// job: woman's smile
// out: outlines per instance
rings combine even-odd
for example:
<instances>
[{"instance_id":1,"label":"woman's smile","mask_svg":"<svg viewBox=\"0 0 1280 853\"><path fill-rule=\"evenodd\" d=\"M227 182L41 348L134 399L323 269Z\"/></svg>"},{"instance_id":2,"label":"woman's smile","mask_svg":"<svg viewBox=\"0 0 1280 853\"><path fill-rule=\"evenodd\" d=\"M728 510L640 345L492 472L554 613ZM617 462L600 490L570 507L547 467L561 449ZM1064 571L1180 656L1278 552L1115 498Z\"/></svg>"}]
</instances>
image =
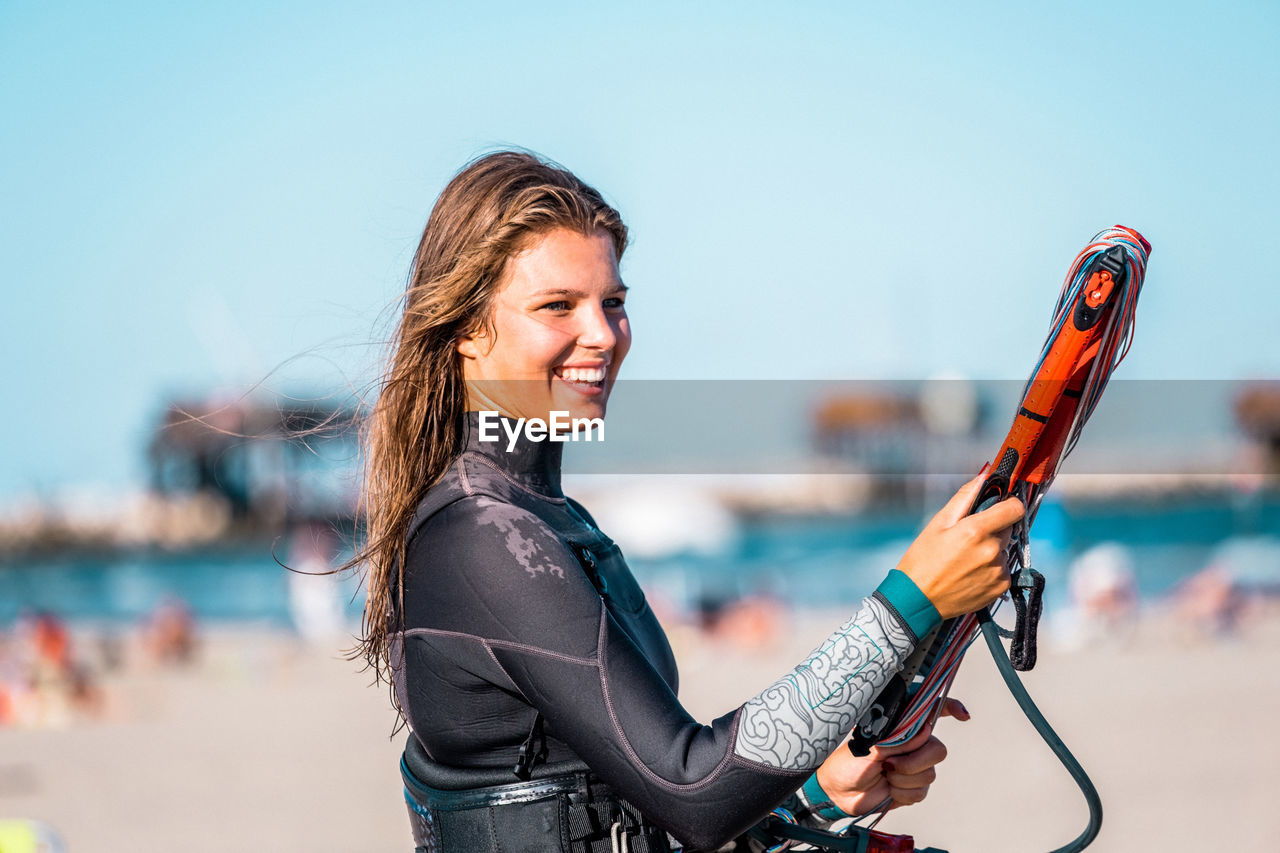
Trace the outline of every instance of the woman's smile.
<instances>
[{"instance_id":1,"label":"woman's smile","mask_svg":"<svg viewBox=\"0 0 1280 853\"><path fill-rule=\"evenodd\" d=\"M599 364L586 364L564 365L558 367L553 371L555 376L575 391L589 397L604 394L604 383L607 373L607 362Z\"/></svg>"}]
</instances>

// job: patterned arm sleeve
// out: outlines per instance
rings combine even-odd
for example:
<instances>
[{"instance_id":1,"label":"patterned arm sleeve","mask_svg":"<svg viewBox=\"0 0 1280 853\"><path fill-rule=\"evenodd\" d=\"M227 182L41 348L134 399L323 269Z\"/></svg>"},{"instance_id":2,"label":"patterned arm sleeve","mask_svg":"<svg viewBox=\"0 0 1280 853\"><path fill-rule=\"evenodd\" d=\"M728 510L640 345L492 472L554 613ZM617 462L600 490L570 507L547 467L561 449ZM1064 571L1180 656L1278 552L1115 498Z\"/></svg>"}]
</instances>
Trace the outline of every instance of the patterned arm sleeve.
<instances>
[{"instance_id":1,"label":"patterned arm sleeve","mask_svg":"<svg viewBox=\"0 0 1280 853\"><path fill-rule=\"evenodd\" d=\"M859 612L840 627L799 666L743 706L735 752L742 758L779 769L812 772L840 744L865 710L914 649L916 640L879 598L867 598Z\"/></svg>"}]
</instances>

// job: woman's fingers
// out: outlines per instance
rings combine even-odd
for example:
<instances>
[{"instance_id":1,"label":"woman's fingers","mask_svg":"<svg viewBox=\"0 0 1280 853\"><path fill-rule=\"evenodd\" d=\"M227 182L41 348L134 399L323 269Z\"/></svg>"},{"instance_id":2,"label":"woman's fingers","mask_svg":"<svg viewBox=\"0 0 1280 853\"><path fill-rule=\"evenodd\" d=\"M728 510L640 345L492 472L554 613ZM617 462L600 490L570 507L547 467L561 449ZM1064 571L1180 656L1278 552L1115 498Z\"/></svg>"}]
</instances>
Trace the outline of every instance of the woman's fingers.
<instances>
[{"instance_id":1,"label":"woman's fingers","mask_svg":"<svg viewBox=\"0 0 1280 853\"><path fill-rule=\"evenodd\" d=\"M845 810L852 814L866 813L877 807L892 795L891 788L886 779L882 778L866 792L854 806L854 811Z\"/></svg>"},{"instance_id":2,"label":"woman's fingers","mask_svg":"<svg viewBox=\"0 0 1280 853\"><path fill-rule=\"evenodd\" d=\"M937 775L936 766L947 758L947 748L940 739L932 735L932 723L901 747L873 747L873 757L879 759L873 764L883 776L872 786L859 795L848 800L848 805L836 804L850 814L862 813L854 810L855 804L863 811L873 808L887 796L892 797L894 807L917 803L924 800ZM971 715L959 700L948 698L940 709L939 716L951 716L964 721ZM882 790L887 790L887 794L881 795Z\"/></svg>"},{"instance_id":3,"label":"woman's fingers","mask_svg":"<svg viewBox=\"0 0 1280 853\"><path fill-rule=\"evenodd\" d=\"M893 806L898 806L911 805L920 802L926 798L929 790L929 785L918 788L910 788L902 789L890 786L890 795L893 799Z\"/></svg>"},{"instance_id":4,"label":"woman's fingers","mask_svg":"<svg viewBox=\"0 0 1280 853\"><path fill-rule=\"evenodd\" d=\"M1026 509L1022 502L1016 497L1009 497L982 511L969 516L966 522L981 535L992 535L1005 531L1025 516Z\"/></svg>"},{"instance_id":5,"label":"woman's fingers","mask_svg":"<svg viewBox=\"0 0 1280 853\"><path fill-rule=\"evenodd\" d=\"M963 486L934 517L934 521L943 527L949 527L953 526L965 517L977 496L983 482L988 465L984 466L977 476Z\"/></svg>"},{"instance_id":6,"label":"woman's fingers","mask_svg":"<svg viewBox=\"0 0 1280 853\"><path fill-rule=\"evenodd\" d=\"M831 795L833 803L844 812L851 815L865 814L875 808L887 798L892 795L891 787L885 778L881 777L874 784L851 795Z\"/></svg>"},{"instance_id":7,"label":"woman's fingers","mask_svg":"<svg viewBox=\"0 0 1280 853\"><path fill-rule=\"evenodd\" d=\"M923 772L942 762L947 757L947 747L935 736L930 735L924 744L913 751L894 756L884 762L884 774L889 775L897 773L906 776L912 776Z\"/></svg>"},{"instance_id":8,"label":"woman's fingers","mask_svg":"<svg viewBox=\"0 0 1280 853\"><path fill-rule=\"evenodd\" d=\"M834 751L816 771L818 782L824 791L834 798L838 795L852 796L869 788L882 778L881 756L875 754L874 747L871 755L861 757L855 756L847 749Z\"/></svg>"},{"instance_id":9,"label":"woman's fingers","mask_svg":"<svg viewBox=\"0 0 1280 853\"><path fill-rule=\"evenodd\" d=\"M872 746L872 757L881 760L915 751L924 745L932 735L933 723L926 723L911 739L904 743L896 746Z\"/></svg>"},{"instance_id":10,"label":"woman's fingers","mask_svg":"<svg viewBox=\"0 0 1280 853\"><path fill-rule=\"evenodd\" d=\"M948 697L944 702L939 712L938 717L949 716L961 721L968 721L972 716L962 702L957 699Z\"/></svg>"},{"instance_id":11,"label":"woman's fingers","mask_svg":"<svg viewBox=\"0 0 1280 853\"><path fill-rule=\"evenodd\" d=\"M1009 582L1006 553L1009 528L1026 514L1024 505L1017 498L1008 498L975 515L966 515L981 487L981 475L962 487L913 542L898 565L898 569L908 576L932 603L944 620L974 611L986 605L1007 590Z\"/></svg>"},{"instance_id":12,"label":"woman's fingers","mask_svg":"<svg viewBox=\"0 0 1280 853\"><path fill-rule=\"evenodd\" d=\"M890 774L884 778L892 790L893 799L902 800L898 792L908 792L908 790L928 790L934 779L938 778L938 772L931 767L918 774Z\"/></svg>"},{"instance_id":13,"label":"woman's fingers","mask_svg":"<svg viewBox=\"0 0 1280 853\"><path fill-rule=\"evenodd\" d=\"M868 756L860 761L839 769L841 771L832 780L833 786L842 790L855 790L864 789L873 784L882 776L882 770L880 762ZM819 783L823 784L820 776ZM827 785L823 785L825 791Z\"/></svg>"},{"instance_id":14,"label":"woman's fingers","mask_svg":"<svg viewBox=\"0 0 1280 853\"><path fill-rule=\"evenodd\" d=\"M886 773L885 778L891 787L897 789L911 789L926 788L936 780L936 770L932 766L916 773L907 773L892 771Z\"/></svg>"}]
</instances>

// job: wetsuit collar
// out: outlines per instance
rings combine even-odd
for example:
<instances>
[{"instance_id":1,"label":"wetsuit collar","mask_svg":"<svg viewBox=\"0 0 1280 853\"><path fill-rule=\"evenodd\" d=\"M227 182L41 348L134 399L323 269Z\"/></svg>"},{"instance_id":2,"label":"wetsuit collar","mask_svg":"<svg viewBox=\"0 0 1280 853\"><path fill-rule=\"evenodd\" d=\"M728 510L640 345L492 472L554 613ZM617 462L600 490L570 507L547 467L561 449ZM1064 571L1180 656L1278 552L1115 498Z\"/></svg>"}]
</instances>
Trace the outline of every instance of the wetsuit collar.
<instances>
[{"instance_id":1,"label":"wetsuit collar","mask_svg":"<svg viewBox=\"0 0 1280 853\"><path fill-rule=\"evenodd\" d=\"M502 415L500 424L495 430L491 425L488 435L498 434L498 441L480 441L479 412L471 410L467 415L464 451L482 455L519 484L536 492L552 497L562 498L561 473L563 443L548 440L534 441L526 437L522 424L516 419ZM515 430L518 423L520 428L513 446L507 429Z\"/></svg>"}]
</instances>

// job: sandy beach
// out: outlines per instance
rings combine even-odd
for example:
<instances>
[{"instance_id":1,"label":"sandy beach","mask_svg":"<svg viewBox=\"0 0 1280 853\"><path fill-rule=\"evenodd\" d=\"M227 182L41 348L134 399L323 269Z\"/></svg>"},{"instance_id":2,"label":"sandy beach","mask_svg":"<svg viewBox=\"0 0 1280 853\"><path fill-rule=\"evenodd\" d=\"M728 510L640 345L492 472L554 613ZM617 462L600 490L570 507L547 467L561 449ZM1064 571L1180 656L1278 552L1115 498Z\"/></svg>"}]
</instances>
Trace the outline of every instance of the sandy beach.
<instances>
[{"instance_id":1,"label":"sandy beach","mask_svg":"<svg viewBox=\"0 0 1280 853\"><path fill-rule=\"evenodd\" d=\"M0 817L35 818L57 827L73 853L224 853L229 850L314 851L406 851L411 849L396 765L404 735L388 738L394 721L385 690L334 649L304 647L291 636L260 629L226 629L204 633L198 664L178 672L132 667L104 678L104 716L44 729L0 729ZM1280 649L1280 620L1251 621L1237 636L1223 639L1177 640L1165 620L1147 619L1129 641L1062 653L1047 648L1026 681L1045 713L1088 770L1103 797L1107 817L1095 851L1274 850L1280 837L1279 738L1270 729L1280 692L1272 667ZM944 721L938 731L951 749L927 802L886 817L880 828L914 834L916 841L958 853L1047 850L1066 842L1084 826L1086 810L1076 788L1021 715L982 647L972 650L953 691L974 713L971 723ZM795 663L840 620L838 613L791 615L784 640L762 649L743 649L684 630L671 632L682 667L682 699L698 719L708 720L734 707Z\"/></svg>"}]
</instances>

